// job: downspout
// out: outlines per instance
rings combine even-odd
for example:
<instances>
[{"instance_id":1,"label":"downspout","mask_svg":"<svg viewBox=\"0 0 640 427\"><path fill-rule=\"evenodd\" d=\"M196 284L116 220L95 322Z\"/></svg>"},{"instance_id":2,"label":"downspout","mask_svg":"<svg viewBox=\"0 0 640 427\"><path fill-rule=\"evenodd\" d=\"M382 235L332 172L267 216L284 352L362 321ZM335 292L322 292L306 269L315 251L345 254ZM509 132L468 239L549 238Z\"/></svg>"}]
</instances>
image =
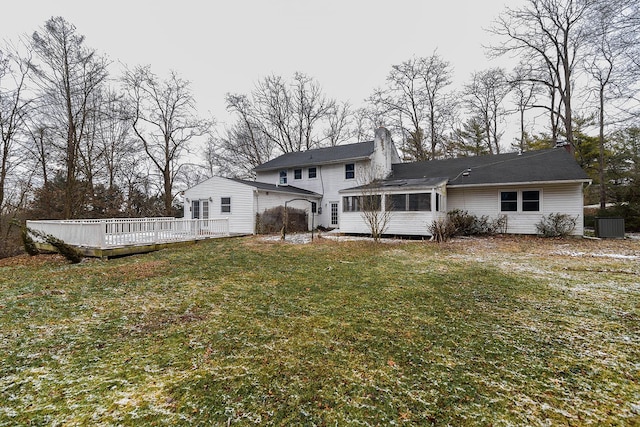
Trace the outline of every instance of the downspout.
<instances>
[{"instance_id":1,"label":"downspout","mask_svg":"<svg viewBox=\"0 0 640 427\"><path fill-rule=\"evenodd\" d=\"M320 174L321 186L322 193L322 197L320 201L319 206L321 209L322 204L324 201L324 196L325 194L323 177L322 172L322 166L318 166ZM326 210L326 205L325 208Z\"/></svg>"},{"instance_id":2,"label":"downspout","mask_svg":"<svg viewBox=\"0 0 640 427\"><path fill-rule=\"evenodd\" d=\"M254 230L253 234L256 235L258 234L258 225L257 218L259 210L259 192L257 188L254 188L253 191L254 191L255 199L254 207L253 218L252 218L254 226Z\"/></svg>"}]
</instances>

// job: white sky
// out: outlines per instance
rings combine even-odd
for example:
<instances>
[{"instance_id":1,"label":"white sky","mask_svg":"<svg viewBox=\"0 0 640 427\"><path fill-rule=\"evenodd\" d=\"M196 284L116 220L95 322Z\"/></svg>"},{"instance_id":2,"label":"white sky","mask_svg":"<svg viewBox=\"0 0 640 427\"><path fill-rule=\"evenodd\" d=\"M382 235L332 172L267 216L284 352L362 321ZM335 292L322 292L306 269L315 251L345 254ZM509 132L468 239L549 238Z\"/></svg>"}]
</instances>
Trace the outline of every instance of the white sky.
<instances>
[{"instance_id":1,"label":"white sky","mask_svg":"<svg viewBox=\"0 0 640 427\"><path fill-rule=\"evenodd\" d=\"M448 0L440 1L418 0L230 0L218 1L114 0L99 2L83 0L23 0L7 2L0 7L1 14L0 39L16 40L22 34L30 35L52 16L62 16L77 27L78 33L86 36L86 44L117 62L130 66L150 64L156 74L164 77L171 68L191 82L201 116L213 115L220 125L232 119L225 111L224 97L227 92L248 94L259 79L274 73L290 79L295 71L301 71L315 78L329 96L359 107L375 88L383 85L391 67L415 56L430 56L435 50L454 67L454 83L459 87L467 81L471 72L505 64L486 59L482 45L491 42L491 37L485 30L508 4L513 7L522 0ZM502 143L507 145L512 141L505 135Z\"/></svg>"}]
</instances>

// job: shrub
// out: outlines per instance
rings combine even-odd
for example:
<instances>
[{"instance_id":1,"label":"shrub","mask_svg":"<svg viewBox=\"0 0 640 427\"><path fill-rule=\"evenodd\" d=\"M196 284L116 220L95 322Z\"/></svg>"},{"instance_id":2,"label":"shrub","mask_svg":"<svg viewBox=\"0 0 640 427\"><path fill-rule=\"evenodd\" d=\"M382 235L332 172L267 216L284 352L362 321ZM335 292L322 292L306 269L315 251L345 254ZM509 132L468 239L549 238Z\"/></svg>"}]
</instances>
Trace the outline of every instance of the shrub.
<instances>
[{"instance_id":1,"label":"shrub","mask_svg":"<svg viewBox=\"0 0 640 427\"><path fill-rule=\"evenodd\" d=\"M505 233L507 229L507 215L501 215L494 219L492 219L485 215L478 217L461 210L458 209L448 212L447 219L452 223L455 228L455 234L458 235L470 236L475 235L489 235L499 233Z\"/></svg>"},{"instance_id":2,"label":"shrub","mask_svg":"<svg viewBox=\"0 0 640 427\"><path fill-rule=\"evenodd\" d=\"M447 213L447 219L451 224L455 230L454 234L459 235L463 235L468 236L474 234L475 225L477 218L465 211L457 209L451 211Z\"/></svg>"},{"instance_id":3,"label":"shrub","mask_svg":"<svg viewBox=\"0 0 640 427\"><path fill-rule=\"evenodd\" d=\"M285 210L284 206L278 206L264 211L263 213L256 215L256 232L259 234L267 234L281 232L284 222L285 214ZM287 233L308 231L308 225L307 214L305 210L292 208L287 207Z\"/></svg>"},{"instance_id":4,"label":"shrub","mask_svg":"<svg viewBox=\"0 0 640 427\"><path fill-rule=\"evenodd\" d=\"M571 233L575 229L578 217L574 217L568 214L556 213L552 213L543 217L540 222L536 224L536 227L538 234L544 237L565 237Z\"/></svg>"},{"instance_id":5,"label":"shrub","mask_svg":"<svg viewBox=\"0 0 640 427\"><path fill-rule=\"evenodd\" d=\"M435 220L427 226L427 228L433 239L438 243L447 241L451 238L456 235L456 227L449 217L445 218L440 218Z\"/></svg>"}]
</instances>

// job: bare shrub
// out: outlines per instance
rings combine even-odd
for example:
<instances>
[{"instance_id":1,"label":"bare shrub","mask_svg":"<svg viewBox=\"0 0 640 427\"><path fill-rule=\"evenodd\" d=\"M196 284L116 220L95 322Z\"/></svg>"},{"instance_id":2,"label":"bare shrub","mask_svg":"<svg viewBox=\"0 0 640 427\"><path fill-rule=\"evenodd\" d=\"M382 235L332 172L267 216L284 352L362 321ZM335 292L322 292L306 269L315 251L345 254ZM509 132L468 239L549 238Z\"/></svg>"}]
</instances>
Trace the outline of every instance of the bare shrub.
<instances>
[{"instance_id":1,"label":"bare shrub","mask_svg":"<svg viewBox=\"0 0 640 427\"><path fill-rule=\"evenodd\" d=\"M552 213L543 217L540 222L536 224L536 227L538 234L544 237L565 237L573 232L576 226L578 217L574 217L568 214L556 213Z\"/></svg>"},{"instance_id":2,"label":"bare shrub","mask_svg":"<svg viewBox=\"0 0 640 427\"><path fill-rule=\"evenodd\" d=\"M447 213L447 219L452 223L455 228L455 235L471 236L474 235L490 235L498 233L505 233L507 228L507 215L502 215L493 219L486 215L478 217L465 211L457 209Z\"/></svg>"},{"instance_id":3,"label":"bare shrub","mask_svg":"<svg viewBox=\"0 0 640 427\"><path fill-rule=\"evenodd\" d=\"M434 240L439 243L448 241L451 238L456 235L457 229L453 222L448 218L439 218L435 220L427 226L428 231L431 235Z\"/></svg>"},{"instance_id":4,"label":"bare shrub","mask_svg":"<svg viewBox=\"0 0 640 427\"><path fill-rule=\"evenodd\" d=\"M278 206L264 211L260 214L256 214L256 232L259 234L269 234L279 232L283 229L285 218L285 206ZM308 231L308 220L306 211L302 209L287 208L287 232L301 232Z\"/></svg>"}]
</instances>

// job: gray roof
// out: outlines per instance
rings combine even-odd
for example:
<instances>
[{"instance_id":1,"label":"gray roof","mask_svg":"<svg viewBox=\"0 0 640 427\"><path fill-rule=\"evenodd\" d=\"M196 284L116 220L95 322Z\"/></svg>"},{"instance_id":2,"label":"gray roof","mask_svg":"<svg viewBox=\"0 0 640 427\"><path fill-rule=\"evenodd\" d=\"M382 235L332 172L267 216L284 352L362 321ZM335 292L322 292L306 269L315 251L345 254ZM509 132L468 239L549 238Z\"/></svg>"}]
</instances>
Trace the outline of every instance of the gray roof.
<instances>
[{"instance_id":1,"label":"gray roof","mask_svg":"<svg viewBox=\"0 0 640 427\"><path fill-rule=\"evenodd\" d=\"M589 181L590 179L571 154L563 148L556 148L529 152L457 158L409 163L394 164L391 180L406 179L448 177L448 186L518 183L533 182L568 181Z\"/></svg>"},{"instance_id":2,"label":"gray roof","mask_svg":"<svg viewBox=\"0 0 640 427\"><path fill-rule=\"evenodd\" d=\"M314 192L287 185L278 185L254 181L243 180L241 179L231 178L233 181L251 186L258 189L268 191L275 191L294 194L299 195L317 197L321 197L320 195Z\"/></svg>"},{"instance_id":3,"label":"gray roof","mask_svg":"<svg viewBox=\"0 0 640 427\"><path fill-rule=\"evenodd\" d=\"M395 190L417 188L436 187L448 181L448 177L431 177L429 178L401 179L390 179L379 181L375 181L369 184L359 186L341 190L338 192L347 192L368 189L380 189Z\"/></svg>"},{"instance_id":4,"label":"gray roof","mask_svg":"<svg viewBox=\"0 0 640 427\"><path fill-rule=\"evenodd\" d=\"M374 147L373 141L365 142L309 150L298 152L287 153L256 167L254 171L262 171L278 169L285 169L291 167L302 167L319 165L338 162L368 158L373 153Z\"/></svg>"}]
</instances>

